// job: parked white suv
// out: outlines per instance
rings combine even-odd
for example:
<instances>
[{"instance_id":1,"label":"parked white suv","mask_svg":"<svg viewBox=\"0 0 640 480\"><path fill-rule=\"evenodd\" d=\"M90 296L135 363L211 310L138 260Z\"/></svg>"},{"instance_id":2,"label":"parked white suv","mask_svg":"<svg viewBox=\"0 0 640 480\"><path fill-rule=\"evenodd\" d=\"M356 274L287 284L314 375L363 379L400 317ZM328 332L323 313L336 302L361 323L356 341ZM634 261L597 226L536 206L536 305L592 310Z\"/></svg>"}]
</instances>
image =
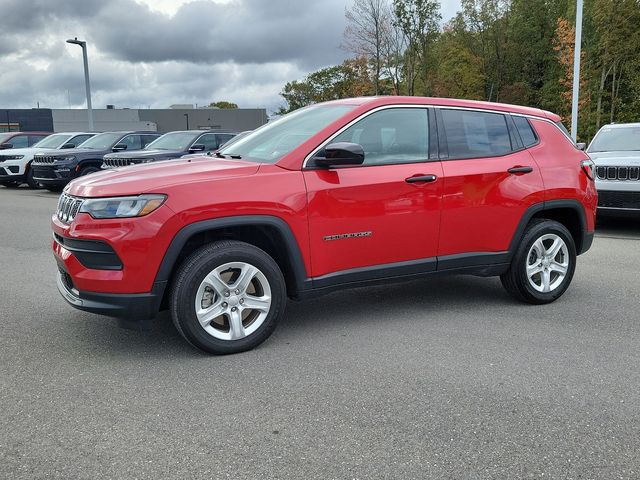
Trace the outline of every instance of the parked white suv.
<instances>
[{"instance_id":1,"label":"parked white suv","mask_svg":"<svg viewBox=\"0 0 640 480\"><path fill-rule=\"evenodd\" d=\"M16 187L23 183L27 183L32 188L38 188L38 184L33 178L32 171L30 167L32 159L36 153L40 153L78 147L83 142L95 135L95 133L85 132L65 132L50 135L28 148L21 148L5 150L0 151L0 184L9 187Z\"/></svg>"},{"instance_id":2,"label":"parked white suv","mask_svg":"<svg viewBox=\"0 0 640 480\"><path fill-rule=\"evenodd\" d=\"M625 212L640 212L640 123L630 123L628 124L611 124L603 126L594 137L587 150L596 167L596 187L598 191L598 210L604 212Z\"/></svg>"}]
</instances>

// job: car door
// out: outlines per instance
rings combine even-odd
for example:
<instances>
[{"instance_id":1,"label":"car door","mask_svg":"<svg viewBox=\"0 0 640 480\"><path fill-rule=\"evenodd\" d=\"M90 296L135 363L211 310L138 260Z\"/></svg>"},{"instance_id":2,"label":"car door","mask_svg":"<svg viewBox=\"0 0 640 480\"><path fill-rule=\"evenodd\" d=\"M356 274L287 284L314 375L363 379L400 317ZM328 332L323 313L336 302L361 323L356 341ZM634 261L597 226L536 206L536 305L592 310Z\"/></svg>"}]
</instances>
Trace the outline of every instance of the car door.
<instances>
[{"instance_id":1,"label":"car door","mask_svg":"<svg viewBox=\"0 0 640 480\"><path fill-rule=\"evenodd\" d=\"M442 213L438 254L440 270L469 264L498 263L503 260L518 225L528 207L544 200L544 187L540 171L529 151L525 149L510 116L502 113L463 109L437 108L438 131L444 179L443 184Z\"/></svg>"},{"instance_id":2,"label":"car door","mask_svg":"<svg viewBox=\"0 0 640 480\"><path fill-rule=\"evenodd\" d=\"M303 173L307 189L310 244L314 285L322 287L322 281L338 283L366 279L375 276L388 276L434 270L439 228L442 185L442 168L435 152L430 155L429 113L427 108L394 107L381 109L365 115L325 143L348 142L361 144L365 154L364 164L358 166L338 168L319 168L308 162Z\"/></svg>"}]
</instances>

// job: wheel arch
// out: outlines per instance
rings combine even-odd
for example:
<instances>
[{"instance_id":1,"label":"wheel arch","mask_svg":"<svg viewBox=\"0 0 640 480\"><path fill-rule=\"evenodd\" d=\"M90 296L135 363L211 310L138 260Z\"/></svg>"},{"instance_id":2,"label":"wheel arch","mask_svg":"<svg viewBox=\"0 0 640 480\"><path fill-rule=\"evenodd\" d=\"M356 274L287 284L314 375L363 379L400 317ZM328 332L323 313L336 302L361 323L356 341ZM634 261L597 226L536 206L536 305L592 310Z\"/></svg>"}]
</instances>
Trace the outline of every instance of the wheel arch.
<instances>
[{"instance_id":1,"label":"wheel arch","mask_svg":"<svg viewBox=\"0 0 640 480\"><path fill-rule=\"evenodd\" d=\"M301 290L306 290L310 284L300 249L291 229L285 221L277 217L265 215L227 217L196 222L185 226L176 234L168 247L157 273L155 281L156 285L167 285L172 279L177 268L183 259L200 246L217 240L232 239L246 242L262 249L274 259L281 269L285 278L288 296L296 298Z\"/></svg>"},{"instance_id":2,"label":"wheel arch","mask_svg":"<svg viewBox=\"0 0 640 480\"><path fill-rule=\"evenodd\" d=\"M558 200L551 200L536 204L528 208L519 223L510 245L509 251L512 256L524 234L525 229L532 219L537 218L543 218L557 221L565 226L571 234L574 240L576 247L576 251L578 255L584 253L590 248L594 234L587 231L587 225L585 209L579 201L574 199L562 199Z\"/></svg>"}]
</instances>

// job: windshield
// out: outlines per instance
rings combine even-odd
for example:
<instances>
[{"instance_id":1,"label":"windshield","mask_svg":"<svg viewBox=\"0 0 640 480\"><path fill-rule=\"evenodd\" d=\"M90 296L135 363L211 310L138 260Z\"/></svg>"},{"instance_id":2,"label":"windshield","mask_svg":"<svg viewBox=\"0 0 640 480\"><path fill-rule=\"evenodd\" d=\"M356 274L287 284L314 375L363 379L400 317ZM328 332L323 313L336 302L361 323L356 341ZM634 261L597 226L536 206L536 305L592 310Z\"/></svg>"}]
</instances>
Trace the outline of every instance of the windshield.
<instances>
[{"instance_id":1,"label":"windshield","mask_svg":"<svg viewBox=\"0 0 640 480\"><path fill-rule=\"evenodd\" d=\"M588 152L626 151L640 151L640 125L631 126L603 127L595 137L589 147Z\"/></svg>"},{"instance_id":2,"label":"windshield","mask_svg":"<svg viewBox=\"0 0 640 480\"><path fill-rule=\"evenodd\" d=\"M120 132L115 133L104 133L96 135L88 140L81 144L82 148L94 149L99 150L103 150L110 149L119 139L123 137L124 133Z\"/></svg>"},{"instance_id":3,"label":"windshield","mask_svg":"<svg viewBox=\"0 0 640 480\"><path fill-rule=\"evenodd\" d=\"M192 132L174 132L165 134L146 146L144 150L160 149L161 150L185 150L197 136L201 135L204 132L198 131Z\"/></svg>"},{"instance_id":4,"label":"windshield","mask_svg":"<svg viewBox=\"0 0 640 480\"><path fill-rule=\"evenodd\" d=\"M68 141L71 137L70 135L58 134L53 134L45 138L33 145L33 148L48 148L57 149Z\"/></svg>"},{"instance_id":5,"label":"windshield","mask_svg":"<svg viewBox=\"0 0 640 480\"><path fill-rule=\"evenodd\" d=\"M317 105L297 110L263 126L241 139L223 147L220 151L221 155L239 156L244 159L253 160L268 163L275 163L288 153L300 145L334 121L356 107L352 105Z\"/></svg>"}]
</instances>

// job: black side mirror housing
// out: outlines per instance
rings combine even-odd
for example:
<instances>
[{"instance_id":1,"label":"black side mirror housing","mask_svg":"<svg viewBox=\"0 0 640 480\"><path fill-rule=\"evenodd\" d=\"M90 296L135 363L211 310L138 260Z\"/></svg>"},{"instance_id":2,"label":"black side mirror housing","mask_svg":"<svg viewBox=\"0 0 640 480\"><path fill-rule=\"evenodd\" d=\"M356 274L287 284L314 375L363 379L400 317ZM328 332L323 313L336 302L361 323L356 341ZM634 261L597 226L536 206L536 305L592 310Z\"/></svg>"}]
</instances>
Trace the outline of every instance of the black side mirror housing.
<instances>
[{"instance_id":1,"label":"black side mirror housing","mask_svg":"<svg viewBox=\"0 0 640 480\"><path fill-rule=\"evenodd\" d=\"M111 150L115 152L127 150L127 145L125 144L116 144Z\"/></svg>"},{"instance_id":2,"label":"black side mirror housing","mask_svg":"<svg viewBox=\"0 0 640 480\"><path fill-rule=\"evenodd\" d=\"M355 143L345 142L338 142L327 145L321 153L324 156L316 156L312 158L316 166L323 167L331 167L344 166L359 165L363 164L365 158L365 154L361 145Z\"/></svg>"},{"instance_id":3,"label":"black side mirror housing","mask_svg":"<svg viewBox=\"0 0 640 480\"><path fill-rule=\"evenodd\" d=\"M76 146L75 144L71 143L65 143L59 148L64 149L68 149L75 148Z\"/></svg>"},{"instance_id":4,"label":"black side mirror housing","mask_svg":"<svg viewBox=\"0 0 640 480\"><path fill-rule=\"evenodd\" d=\"M201 152L205 151L205 145L203 144L195 144L190 147L189 152L193 153L197 152Z\"/></svg>"},{"instance_id":5,"label":"black side mirror housing","mask_svg":"<svg viewBox=\"0 0 640 480\"><path fill-rule=\"evenodd\" d=\"M9 149L13 148L13 145L10 143L4 143L0 144L0 150L5 149Z\"/></svg>"}]
</instances>

